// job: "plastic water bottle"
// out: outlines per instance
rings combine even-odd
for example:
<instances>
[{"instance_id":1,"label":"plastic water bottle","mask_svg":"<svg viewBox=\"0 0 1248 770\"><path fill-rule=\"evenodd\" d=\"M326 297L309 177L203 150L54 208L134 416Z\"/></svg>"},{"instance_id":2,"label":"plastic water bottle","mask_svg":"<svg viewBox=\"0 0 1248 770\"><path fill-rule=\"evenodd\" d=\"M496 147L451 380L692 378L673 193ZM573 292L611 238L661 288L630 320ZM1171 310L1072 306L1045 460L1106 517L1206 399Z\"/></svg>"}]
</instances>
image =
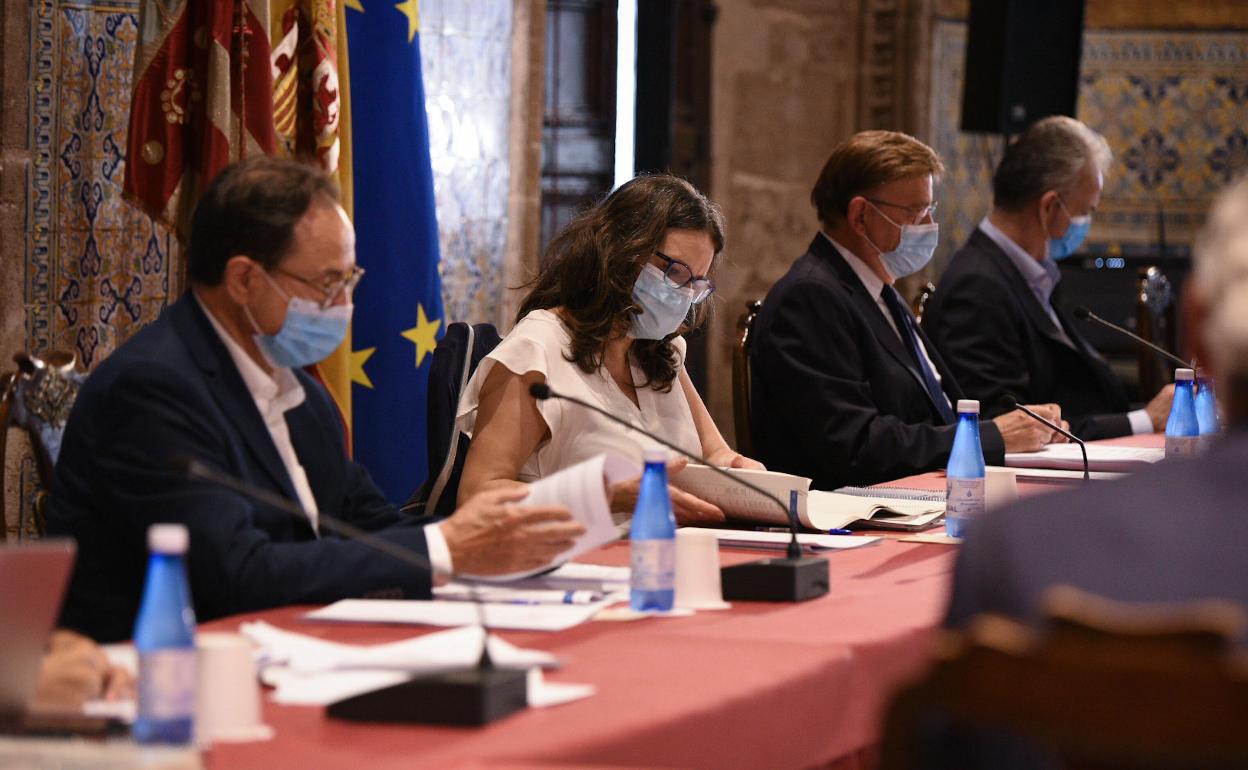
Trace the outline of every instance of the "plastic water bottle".
<instances>
[{"instance_id":1,"label":"plastic water bottle","mask_svg":"<svg viewBox=\"0 0 1248 770\"><path fill-rule=\"evenodd\" d=\"M985 466L980 439L979 422L979 401L970 399L960 399L957 404L958 420L953 446L947 468L946 512L945 517L947 534L954 537L962 537L967 522L983 513L985 509Z\"/></svg>"},{"instance_id":2,"label":"plastic water bottle","mask_svg":"<svg viewBox=\"0 0 1248 770\"><path fill-rule=\"evenodd\" d=\"M1165 433L1165 457L1181 457L1195 455L1200 431L1195 407L1194 386L1194 371L1189 368L1180 368L1175 370L1175 387L1171 410L1167 421Z\"/></svg>"},{"instance_id":3,"label":"plastic water bottle","mask_svg":"<svg viewBox=\"0 0 1248 770\"><path fill-rule=\"evenodd\" d=\"M142 602L135 625L134 638L139 660L137 717L133 729L134 740L143 743L184 744L192 741L195 698L196 656L194 643L195 621L184 563L189 537L187 528L180 524L155 524L148 529L149 563Z\"/></svg>"},{"instance_id":4,"label":"plastic water bottle","mask_svg":"<svg viewBox=\"0 0 1248 770\"><path fill-rule=\"evenodd\" d=\"M647 449L644 453L645 466L630 531L631 568L630 587L630 608L639 611L655 610L668 611L673 607L675 582L675 523L666 473L667 453L662 449Z\"/></svg>"},{"instance_id":5,"label":"plastic water bottle","mask_svg":"<svg viewBox=\"0 0 1248 770\"><path fill-rule=\"evenodd\" d=\"M1199 452L1205 451L1220 429L1213 380L1200 371L1195 378L1195 392L1194 405L1198 426L1199 437L1197 448Z\"/></svg>"}]
</instances>

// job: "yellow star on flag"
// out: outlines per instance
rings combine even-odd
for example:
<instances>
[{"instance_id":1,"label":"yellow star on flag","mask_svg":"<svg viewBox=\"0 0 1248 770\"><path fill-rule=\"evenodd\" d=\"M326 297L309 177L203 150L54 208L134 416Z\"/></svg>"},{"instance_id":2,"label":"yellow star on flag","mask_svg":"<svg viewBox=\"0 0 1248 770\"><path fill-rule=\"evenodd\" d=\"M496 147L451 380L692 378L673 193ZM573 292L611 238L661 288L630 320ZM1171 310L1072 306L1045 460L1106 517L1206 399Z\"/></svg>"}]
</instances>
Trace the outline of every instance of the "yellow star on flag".
<instances>
[{"instance_id":1,"label":"yellow star on flag","mask_svg":"<svg viewBox=\"0 0 1248 770\"><path fill-rule=\"evenodd\" d=\"M418 317L416 326L402 332L401 336L415 344L416 348L416 355L415 364L416 368L420 367L426 354L432 353L437 343L437 333L440 327L441 319L430 321L427 317L422 304L418 303Z\"/></svg>"},{"instance_id":2,"label":"yellow star on flag","mask_svg":"<svg viewBox=\"0 0 1248 770\"><path fill-rule=\"evenodd\" d=\"M377 348L373 347L356 351L352 351L350 355L350 378L353 383L357 383L363 386L371 389L374 387L364 368L365 363L375 352Z\"/></svg>"},{"instance_id":3,"label":"yellow star on flag","mask_svg":"<svg viewBox=\"0 0 1248 770\"><path fill-rule=\"evenodd\" d=\"M343 6L347 9L355 10L361 13L366 12L360 0L344 0Z\"/></svg>"},{"instance_id":4,"label":"yellow star on flag","mask_svg":"<svg viewBox=\"0 0 1248 770\"><path fill-rule=\"evenodd\" d=\"M419 13L418 0L406 0L395 5L395 8L406 16L408 21L408 43L412 42L416 33L419 29Z\"/></svg>"}]
</instances>

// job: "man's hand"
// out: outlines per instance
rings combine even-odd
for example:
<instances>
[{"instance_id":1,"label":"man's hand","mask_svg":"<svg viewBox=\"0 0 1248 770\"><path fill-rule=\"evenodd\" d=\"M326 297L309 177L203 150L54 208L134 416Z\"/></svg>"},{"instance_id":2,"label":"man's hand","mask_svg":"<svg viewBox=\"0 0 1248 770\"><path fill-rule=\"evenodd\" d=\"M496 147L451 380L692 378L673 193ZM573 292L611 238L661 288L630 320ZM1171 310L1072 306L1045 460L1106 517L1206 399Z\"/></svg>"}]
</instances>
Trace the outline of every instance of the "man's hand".
<instances>
[{"instance_id":1,"label":"man's hand","mask_svg":"<svg viewBox=\"0 0 1248 770\"><path fill-rule=\"evenodd\" d=\"M57 707L79 707L87 700L103 697L113 700L134 697L134 684L132 675L127 671L111 665L101 649L93 640L68 630L56 630L51 637L48 650L41 665L35 697L35 701L41 705Z\"/></svg>"},{"instance_id":2,"label":"man's hand","mask_svg":"<svg viewBox=\"0 0 1248 770\"><path fill-rule=\"evenodd\" d=\"M1164 432L1167 420L1171 409L1175 385L1171 383L1163 387L1146 406L1145 409L1153 425L1154 432Z\"/></svg>"},{"instance_id":3,"label":"man's hand","mask_svg":"<svg viewBox=\"0 0 1248 770\"><path fill-rule=\"evenodd\" d=\"M669 485L674 515L678 526L709 526L723 523L726 519L725 515L719 507L675 487ZM610 489L611 496L610 505L611 511L618 513L632 513L635 508L639 490L641 477L612 485ZM667 468L669 477L676 475L687 466L688 461L682 458L669 463Z\"/></svg>"},{"instance_id":4,"label":"man's hand","mask_svg":"<svg viewBox=\"0 0 1248 770\"><path fill-rule=\"evenodd\" d=\"M1020 410L1015 410L992 419L1003 437L1006 452L1025 452L1038 451L1046 444L1056 440L1065 441L1065 438ZM1028 405L1031 410L1056 424L1067 427L1061 418L1060 406L1053 404Z\"/></svg>"},{"instance_id":5,"label":"man's hand","mask_svg":"<svg viewBox=\"0 0 1248 770\"><path fill-rule=\"evenodd\" d=\"M515 504L528 494L527 486L484 491L472 497L440 526L450 553L454 572L480 575L493 575L535 569L545 566L558 554L572 547L576 538L585 533L583 525L573 520L568 508L561 506L527 506Z\"/></svg>"}]
</instances>

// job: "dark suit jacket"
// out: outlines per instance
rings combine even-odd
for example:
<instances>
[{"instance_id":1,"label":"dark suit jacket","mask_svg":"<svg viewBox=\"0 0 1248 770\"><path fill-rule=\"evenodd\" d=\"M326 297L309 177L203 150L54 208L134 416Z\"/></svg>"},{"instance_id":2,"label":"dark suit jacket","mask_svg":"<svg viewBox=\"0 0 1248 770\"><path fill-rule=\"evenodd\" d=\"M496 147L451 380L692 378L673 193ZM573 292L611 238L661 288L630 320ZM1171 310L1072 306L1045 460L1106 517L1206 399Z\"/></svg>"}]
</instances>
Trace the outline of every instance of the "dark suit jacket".
<instances>
[{"instance_id":1,"label":"dark suit jacket","mask_svg":"<svg viewBox=\"0 0 1248 770\"><path fill-rule=\"evenodd\" d=\"M1070 315L1060 308L1056 310L1068 337L1075 345L1067 344L1009 256L978 228L956 254L925 309L923 325L969 396L980 400L983 413L994 416L1006 410L999 403L1004 393L1012 393L1022 404L1058 403L1074 434L1090 440L1131 434L1127 398L1121 383L1105 361L1082 336Z\"/></svg>"},{"instance_id":2,"label":"dark suit jacket","mask_svg":"<svg viewBox=\"0 0 1248 770\"><path fill-rule=\"evenodd\" d=\"M973 523L959 552L947 625L962 628L976 613L997 612L1031 622L1038 619L1043 592L1053 585L1066 584L1112 599L1133 602L1181 602L1207 598L1224 598L1248 608L1248 517L1244 517L1244 500L1248 492L1248 427L1240 426L1221 437L1206 454L1195 459L1163 461L1149 470L1115 482L1101 482L1060 493L1027 499L1013 507L988 514Z\"/></svg>"},{"instance_id":3,"label":"dark suit jacket","mask_svg":"<svg viewBox=\"0 0 1248 770\"><path fill-rule=\"evenodd\" d=\"M227 350L198 304L188 294L106 359L84 383L68 422L49 506L49 533L75 536L78 542L78 559L61 622L104 642L130 638L141 597L147 557L145 529L154 522L183 522L191 531L187 566L195 609L200 620L292 603L317 603L368 595L428 598L431 575L362 545L323 533L319 539L309 523L210 484L185 480L170 464L178 458L195 458L284 497L297 501L293 486L252 397ZM303 371L295 372L307 395L304 403L286 413L292 441L320 509L424 555L425 534L385 501L363 468L347 459L338 415L325 390Z\"/></svg>"},{"instance_id":4,"label":"dark suit jacket","mask_svg":"<svg viewBox=\"0 0 1248 770\"><path fill-rule=\"evenodd\" d=\"M907 349L846 261L821 233L769 293L754 323L750 351L752 386L752 420L756 455L771 469L809 476L818 489L830 489L849 484L869 484L944 467L951 451L956 425L944 424ZM986 460L1000 465L1003 457L1003 441L994 424L981 423L981 441ZM944 389L954 405L963 394L929 339L922 340L941 376Z\"/></svg>"}]
</instances>

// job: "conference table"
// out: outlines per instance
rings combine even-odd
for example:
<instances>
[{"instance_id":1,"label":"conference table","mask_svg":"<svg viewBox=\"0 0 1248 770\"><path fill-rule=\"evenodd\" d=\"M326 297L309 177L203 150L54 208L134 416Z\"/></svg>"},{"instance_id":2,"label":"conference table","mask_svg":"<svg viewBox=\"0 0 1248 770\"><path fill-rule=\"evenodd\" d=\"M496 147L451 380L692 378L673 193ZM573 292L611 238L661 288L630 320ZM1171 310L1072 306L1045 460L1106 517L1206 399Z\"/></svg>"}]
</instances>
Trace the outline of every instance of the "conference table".
<instances>
[{"instance_id":1,"label":"conference table","mask_svg":"<svg viewBox=\"0 0 1248 770\"><path fill-rule=\"evenodd\" d=\"M893 535L861 548L827 553L832 583L828 595L800 604L737 602L729 610L620 622L594 620L561 632L498 632L517 646L552 652L562 660L561 668L545 673L549 681L592 684L598 689L593 697L545 709L531 708L481 728L356 723L327 718L324 708L264 704L264 720L276 730L272 741L215 745L203 755L207 767L218 770L348 767L375 770L394 768L562 768L613 767L710 768L866 768L874 766L881 716L894 688L921 673L948 597L957 546L914 542ZM262 619L277 627L337 642L372 644L399 641L431 630L413 626L311 622L302 617L313 607L289 607L217 620L200 626L204 630L233 631L244 621ZM581 561L610 565L627 565L628 544L615 543L581 557ZM901 486L944 489L943 473L931 473L891 482ZM760 558L759 552L722 548L721 563L727 565ZM1072 486L1020 483L1021 496ZM1160 435L1106 442L1160 447Z\"/></svg>"}]
</instances>

